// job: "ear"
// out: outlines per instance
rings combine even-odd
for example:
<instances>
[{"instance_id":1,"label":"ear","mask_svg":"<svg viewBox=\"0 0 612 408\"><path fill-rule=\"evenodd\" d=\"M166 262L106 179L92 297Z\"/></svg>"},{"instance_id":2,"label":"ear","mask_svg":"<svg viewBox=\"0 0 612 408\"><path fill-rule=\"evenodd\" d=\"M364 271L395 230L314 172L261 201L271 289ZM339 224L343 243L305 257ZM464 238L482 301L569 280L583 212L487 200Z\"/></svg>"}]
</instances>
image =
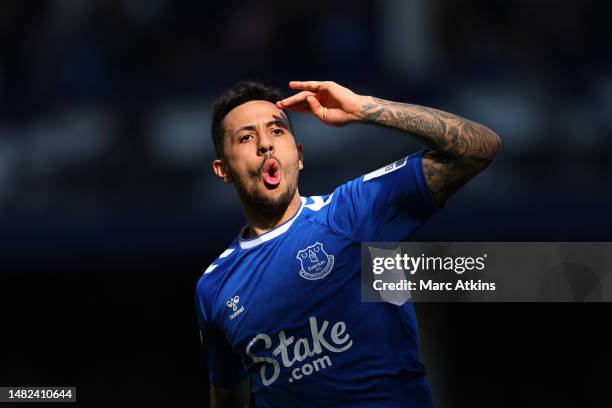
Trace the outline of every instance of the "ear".
<instances>
[{"instance_id":1,"label":"ear","mask_svg":"<svg viewBox=\"0 0 612 408\"><path fill-rule=\"evenodd\" d=\"M302 170L304 167L304 157L303 153L304 149L302 144L300 143L296 143L296 145L298 152L299 170Z\"/></svg>"},{"instance_id":2,"label":"ear","mask_svg":"<svg viewBox=\"0 0 612 408\"><path fill-rule=\"evenodd\" d=\"M232 179L229 171L228 170L226 165L222 159L215 159L212 164L213 164L213 170L217 176L222 182L227 183L232 183Z\"/></svg>"}]
</instances>

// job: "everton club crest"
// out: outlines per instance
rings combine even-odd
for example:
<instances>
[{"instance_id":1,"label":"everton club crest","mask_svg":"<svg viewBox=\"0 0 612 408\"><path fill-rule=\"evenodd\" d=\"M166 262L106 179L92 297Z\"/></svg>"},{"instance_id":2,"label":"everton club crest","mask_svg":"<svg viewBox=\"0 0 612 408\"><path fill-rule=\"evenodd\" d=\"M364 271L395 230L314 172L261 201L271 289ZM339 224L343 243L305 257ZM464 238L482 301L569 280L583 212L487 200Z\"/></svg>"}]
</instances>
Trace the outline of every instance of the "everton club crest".
<instances>
[{"instance_id":1,"label":"everton club crest","mask_svg":"<svg viewBox=\"0 0 612 408\"><path fill-rule=\"evenodd\" d=\"M334 256L326 253L321 242L316 242L316 243L301 250L297 253L296 258L301 262L301 270L299 271L299 275L308 280L316 280L324 278L332 270L334 263Z\"/></svg>"}]
</instances>

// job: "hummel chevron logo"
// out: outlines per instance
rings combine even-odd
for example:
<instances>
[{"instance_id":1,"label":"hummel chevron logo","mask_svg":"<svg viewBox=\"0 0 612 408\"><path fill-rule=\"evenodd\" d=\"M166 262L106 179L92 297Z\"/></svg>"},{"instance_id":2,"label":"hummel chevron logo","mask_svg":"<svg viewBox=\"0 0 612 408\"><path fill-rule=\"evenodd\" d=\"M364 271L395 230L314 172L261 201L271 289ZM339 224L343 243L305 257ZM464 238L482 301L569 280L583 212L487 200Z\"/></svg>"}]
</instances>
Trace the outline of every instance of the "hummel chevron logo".
<instances>
[{"instance_id":1,"label":"hummel chevron logo","mask_svg":"<svg viewBox=\"0 0 612 408\"><path fill-rule=\"evenodd\" d=\"M230 320L232 320L240 314L245 311L244 305L238 307L238 305L240 301L240 297L237 295L235 295L226 302L227 307L231 309L233 312L230 316Z\"/></svg>"}]
</instances>

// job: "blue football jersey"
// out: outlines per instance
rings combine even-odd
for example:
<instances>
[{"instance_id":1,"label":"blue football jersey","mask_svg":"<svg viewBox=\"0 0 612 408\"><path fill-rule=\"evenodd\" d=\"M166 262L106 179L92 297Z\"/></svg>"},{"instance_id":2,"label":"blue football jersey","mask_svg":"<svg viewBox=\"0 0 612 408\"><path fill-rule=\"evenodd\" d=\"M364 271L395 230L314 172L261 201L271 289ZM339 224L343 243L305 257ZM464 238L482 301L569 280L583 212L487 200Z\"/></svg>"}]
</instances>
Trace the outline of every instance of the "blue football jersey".
<instances>
[{"instance_id":1,"label":"blue football jersey","mask_svg":"<svg viewBox=\"0 0 612 408\"><path fill-rule=\"evenodd\" d=\"M400 306L385 302L373 303L361 302L360 254L362 242L403 241L437 210L423 174L422 159L424 150L384 167L341 185L328 195L302 198L302 206L290 220L265 233L250 239L242 239L242 231L231 244L206 270L196 285L196 299L198 322L208 358L210 383L225 388L235 386L247 376L258 407L316 407L320 406L433 407L431 392L418 353L418 329L413 305L409 301Z\"/></svg>"}]
</instances>

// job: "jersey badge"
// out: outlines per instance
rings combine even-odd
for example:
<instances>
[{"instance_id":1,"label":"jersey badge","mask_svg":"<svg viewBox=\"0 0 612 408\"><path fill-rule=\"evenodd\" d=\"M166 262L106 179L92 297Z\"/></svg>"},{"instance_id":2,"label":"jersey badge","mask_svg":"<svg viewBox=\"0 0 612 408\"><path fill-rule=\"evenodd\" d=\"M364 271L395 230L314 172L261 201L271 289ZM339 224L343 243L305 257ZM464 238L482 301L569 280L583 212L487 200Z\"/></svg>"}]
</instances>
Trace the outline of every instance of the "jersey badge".
<instances>
[{"instance_id":1,"label":"jersey badge","mask_svg":"<svg viewBox=\"0 0 612 408\"><path fill-rule=\"evenodd\" d=\"M322 279L328 275L332 269L334 264L334 256L329 254L325 251L322 243L316 241L316 243L301 250L297 253L296 258L300 261L301 269L298 274L305 279L310 280L315 280Z\"/></svg>"}]
</instances>

